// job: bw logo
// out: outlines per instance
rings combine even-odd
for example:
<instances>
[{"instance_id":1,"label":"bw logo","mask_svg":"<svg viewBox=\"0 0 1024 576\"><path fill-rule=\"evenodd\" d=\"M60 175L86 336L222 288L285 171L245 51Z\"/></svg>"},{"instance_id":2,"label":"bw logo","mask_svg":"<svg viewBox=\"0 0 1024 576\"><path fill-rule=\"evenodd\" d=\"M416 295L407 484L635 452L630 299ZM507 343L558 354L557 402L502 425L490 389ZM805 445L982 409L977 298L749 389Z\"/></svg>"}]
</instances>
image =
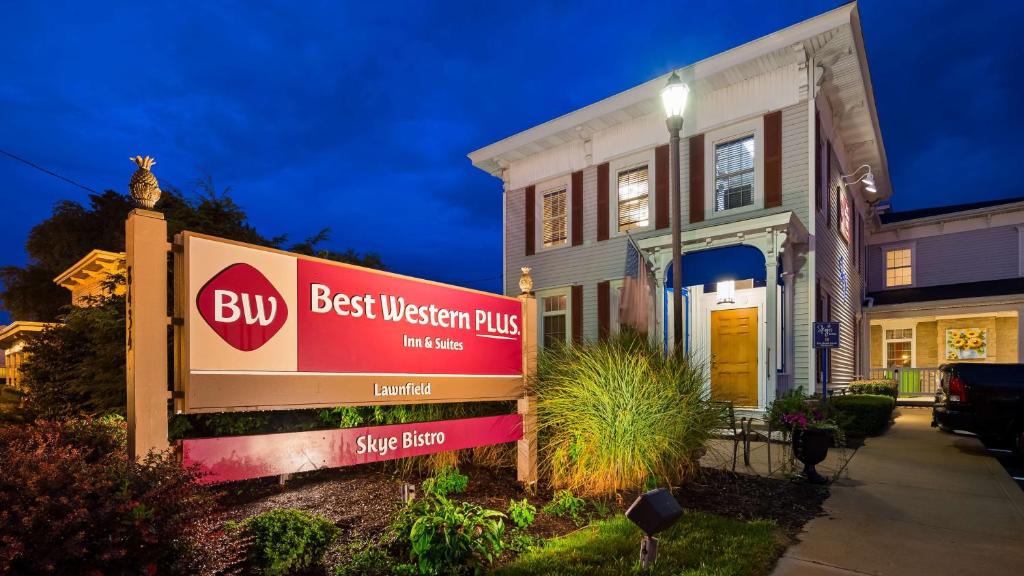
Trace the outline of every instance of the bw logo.
<instances>
[{"instance_id":1,"label":"bw logo","mask_svg":"<svg viewBox=\"0 0 1024 576\"><path fill-rule=\"evenodd\" d=\"M197 296L197 305L201 316L214 331L231 346L241 351L251 351L260 348L278 332L287 319L288 309L281 295L261 272L249 264L239 263L227 267L207 282L200 290Z\"/></svg>"}]
</instances>

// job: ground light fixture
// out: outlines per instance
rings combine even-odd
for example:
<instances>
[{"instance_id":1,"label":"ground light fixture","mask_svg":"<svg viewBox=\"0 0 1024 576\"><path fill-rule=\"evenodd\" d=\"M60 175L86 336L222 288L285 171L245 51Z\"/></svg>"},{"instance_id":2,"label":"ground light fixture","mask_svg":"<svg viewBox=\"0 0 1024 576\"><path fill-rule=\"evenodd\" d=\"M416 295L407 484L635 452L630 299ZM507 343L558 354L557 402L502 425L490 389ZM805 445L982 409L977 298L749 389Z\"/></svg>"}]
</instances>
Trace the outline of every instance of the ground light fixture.
<instances>
[{"instance_id":1,"label":"ground light fixture","mask_svg":"<svg viewBox=\"0 0 1024 576\"><path fill-rule=\"evenodd\" d=\"M645 534L641 542L640 559L641 571L646 573L654 563L657 555L658 541L654 535L671 527L679 520L683 513L682 507L667 488L658 488L642 494L637 498L625 513L626 517L641 529Z\"/></svg>"},{"instance_id":2,"label":"ground light fixture","mask_svg":"<svg viewBox=\"0 0 1024 576\"><path fill-rule=\"evenodd\" d=\"M665 110L667 127L670 135L670 195L672 256L673 318L673 329L674 345L678 346L683 340L682 305L681 217L679 149L680 141L680 134L683 124L683 114L688 100L689 88L673 70L668 80L667 84L661 91L661 99Z\"/></svg>"}]
</instances>

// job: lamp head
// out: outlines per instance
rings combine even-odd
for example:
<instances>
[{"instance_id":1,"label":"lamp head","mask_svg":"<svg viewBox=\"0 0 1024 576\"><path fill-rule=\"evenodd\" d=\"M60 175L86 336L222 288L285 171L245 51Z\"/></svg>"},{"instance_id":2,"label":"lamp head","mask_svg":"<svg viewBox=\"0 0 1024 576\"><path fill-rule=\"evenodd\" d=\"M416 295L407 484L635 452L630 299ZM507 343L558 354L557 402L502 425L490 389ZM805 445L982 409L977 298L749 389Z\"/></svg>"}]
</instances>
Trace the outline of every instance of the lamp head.
<instances>
[{"instance_id":1,"label":"lamp head","mask_svg":"<svg viewBox=\"0 0 1024 576\"><path fill-rule=\"evenodd\" d=\"M673 72L668 80L667 85L661 90L661 97L667 118L681 118L687 102L689 89L687 85L683 83L677 74Z\"/></svg>"}]
</instances>

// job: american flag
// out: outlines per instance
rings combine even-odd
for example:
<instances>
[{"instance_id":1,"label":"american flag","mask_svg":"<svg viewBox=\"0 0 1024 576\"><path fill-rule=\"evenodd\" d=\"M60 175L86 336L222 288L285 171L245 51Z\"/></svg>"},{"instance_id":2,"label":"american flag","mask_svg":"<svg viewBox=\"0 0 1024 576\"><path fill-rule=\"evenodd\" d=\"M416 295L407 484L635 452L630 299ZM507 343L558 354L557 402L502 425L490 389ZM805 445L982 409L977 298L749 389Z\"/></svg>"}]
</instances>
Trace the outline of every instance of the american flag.
<instances>
[{"instance_id":1,"label":"american flag","mask_svg":"<svg viewBox=\"0 0 1024 576\"><path fill-rule=\"evenodd\" d=\"M631 236L627 235L627 250L623 285L619 301L619 325L625 327L629 327L641 333L647 333L649 326L649 313L651 305L652 291L651 273L645 258Z\"/></svg>"}]
</instances>

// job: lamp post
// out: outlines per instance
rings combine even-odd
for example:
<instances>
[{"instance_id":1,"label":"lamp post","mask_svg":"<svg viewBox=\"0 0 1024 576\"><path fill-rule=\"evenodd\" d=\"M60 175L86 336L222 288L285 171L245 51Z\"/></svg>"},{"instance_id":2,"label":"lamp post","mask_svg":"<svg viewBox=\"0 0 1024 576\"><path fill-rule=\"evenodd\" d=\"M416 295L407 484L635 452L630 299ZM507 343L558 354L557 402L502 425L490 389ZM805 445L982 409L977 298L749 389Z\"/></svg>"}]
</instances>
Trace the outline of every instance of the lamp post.
<instances>
[{"instance_id":1,"label":"lamp post","mask_svg":"<svg viewBox=\"0 0 1024 576\"><path fill-rule=\"evenodd\" d=\"M678 347L683 340L682 307L681 230L681 215L679 150L680 134L683 124L683 112L686 105L689 89L674 71L661 92L661 96L667 119L667 125L670 136L670 190L671 232L673 272L672 282L673 292L673 326L674 346Z\"/></svg>"}]
</instances>

